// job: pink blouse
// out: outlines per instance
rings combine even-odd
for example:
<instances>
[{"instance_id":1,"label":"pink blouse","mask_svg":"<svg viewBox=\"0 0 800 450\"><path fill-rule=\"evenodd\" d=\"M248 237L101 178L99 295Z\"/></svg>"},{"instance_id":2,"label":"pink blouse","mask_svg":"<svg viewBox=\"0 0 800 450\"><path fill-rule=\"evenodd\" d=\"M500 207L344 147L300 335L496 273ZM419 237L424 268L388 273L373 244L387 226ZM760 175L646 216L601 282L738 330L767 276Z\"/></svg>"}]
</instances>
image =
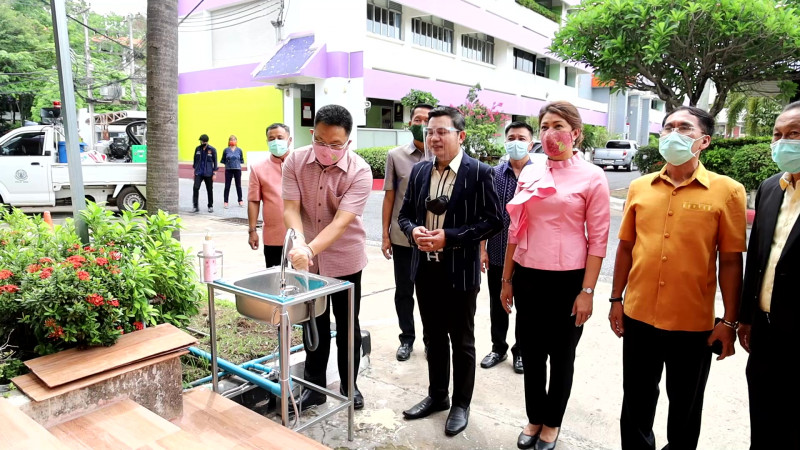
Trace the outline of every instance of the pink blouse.
<instances>
[{"instance_id":1,"label":"pink blouse","mask_svg":"<svg viewBox=\"0 0 800 450\"><path fill-rule=\"evenodd\" d=\"M560 271L573 270L585 268L587 255L605 258L610 222L610 195L607 180L603 170L584 160L577 152L572 158L562 161L548 160L544 163L538 161L525 167L520 174L515 197L506 205L511 221L509 228L509 244L518 244L512 260L525 267L543 270Z\"/></svg>"}]
</instances>

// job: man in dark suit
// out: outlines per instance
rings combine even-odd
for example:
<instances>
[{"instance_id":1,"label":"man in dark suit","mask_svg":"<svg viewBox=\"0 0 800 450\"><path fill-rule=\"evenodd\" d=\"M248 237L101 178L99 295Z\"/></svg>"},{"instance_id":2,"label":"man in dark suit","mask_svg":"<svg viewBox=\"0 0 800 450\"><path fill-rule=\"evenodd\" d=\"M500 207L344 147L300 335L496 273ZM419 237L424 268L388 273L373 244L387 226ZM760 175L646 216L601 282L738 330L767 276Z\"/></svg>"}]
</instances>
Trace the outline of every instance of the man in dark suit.
<instances>
[{"instance_id":1,"label":"man in dark suit","mask_svg":"<svg viewBox=\"0 0 800 450\"><path fill-rule=\"evenodd\" d=\"M746 371L749 392L751 431L751 449L782 448L800 449L800 432L797 427L800 417L800 411L795 407L800 401L800 386L797 382L794 355L800 345L797 322L800 317L800 294L795 284L800 270L800 102L794 102L786 107L775 122L772 146L772 157L782 172L764 181L759 188L756 197L756 211L748 248L738 333L742 347L750 353Z\"/></svg>"},{"instance_id":2,"label":"man in dark suit","mask_svg":"<svg viewBox=\"0 0 800 450\"><path fill-rule=\"evenodd\" d=\"M403 413L405 418L411 420L425 417L435 411L450 410L445 426L445 435L453 436L466 429L475 376L474 317L476 309L476 299L480 284L480 266L479 243L503 229L500 205L493 186L493 172L490 167L466 155L460 147L465 137L463 116L455 108L438 106L429 112L425 138L426 154L433 156L433 160L422 161L413 167L399 217L399 225L413 247L410 273L415 282L424 335L428 338L429 389L427 398ZM448 394L450 376L450 343L453 347L453 396L451 409Z\"/></svg>"}]
</instances>

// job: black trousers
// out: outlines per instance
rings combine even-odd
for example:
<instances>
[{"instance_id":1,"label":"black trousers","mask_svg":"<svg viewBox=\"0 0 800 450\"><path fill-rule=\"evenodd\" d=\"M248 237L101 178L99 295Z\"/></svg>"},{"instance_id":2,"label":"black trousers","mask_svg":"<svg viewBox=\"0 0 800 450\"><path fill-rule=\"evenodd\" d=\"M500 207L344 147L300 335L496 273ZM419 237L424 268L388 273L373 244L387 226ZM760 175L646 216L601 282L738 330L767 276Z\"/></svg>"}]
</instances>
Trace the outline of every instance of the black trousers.
<instances>
[{"instance_id":1,"label":"black trousers","mask_svg":"<svg viewBox=\"0 0 800 450\"><path fill-rule=\"evenodd\" d=\"M796 352L796 330L791 330L788 336L780 334L769 321L765 313L757 312L752 325L751 346L746 370L749 397L751 432L751 450L770 449L800 449L800 432L797 426L800 421L800 413L797 406L800 401L800 388L797 381L797 372L794 366L796 359L792 357Z\"/></svg>"},{"instance_id":2,"label":"black trousers","mask_svg":"<svg viewBox=\"0 0 800 450\"><path fill-rule=\"evenodd\" d=\"M199 190L202 183L205 183L207 195L207 204L209 208L213 207L213 180L212 176L204 177L206 176L195 175L194 179L193 190L193 206L198 209L199 194Z\"/></svg>"},{"instance_id":3,"label":"black trousers","mask_svg":"<svg viewBox=\"0 0 800 450\"><path fill-rule=\"evenodd\" d=\"M231 183L235 178L235 185L237 193L238 202L243 202L241 181L242 171L241 169L227 169L226 167L225 172L224 202L228 203L230 189L231 187Z\"/></svg>"},{"instance_id":4,"label":"black trousers","mask_svg":"<svg viewBox=\"0 0 800 450\"><path fill-rule=\"evenodd\" d=\"M263 250L265 258L266 267L280 266L281 262L283 246L271 246L265 245Z\"/></svg>"},{"instance_id":5,"label":"black trousers","mask_svg":"<svg viewBox=\"0 0 800 450\"><path fill-rule=\"evenodd\" d=\"M427 360L429 375L429 387L428 394L435 402L448 398L448 388L450 380L450 349L452 344L453 388L452 405L465 408L469 407L472 397L475 379L474 317L476 309L476 298L480 287L466 291L454 289L451 285L447 268L450 264L445 258L440 262L429 262L422 257L416 276L415 284L423 327L423 336L427 339L428 351Z\"/></svg>"},{"instance_id":6,"label":"black trousers","mask_svg":"<svg viewBox=\"0 0 800 450\"><path fill-rule=\"evenodd\" d=\"M344 290L333 294L328 297L328 306L325 312L316 318L320 341L316 351L307 351L304 373L304 379L323 387L327 386L326 372L330 350L330 313L332 309L338 331L336 337L338 371L343 387L347 382L348 371L347 367L348 323L348 291ZM357 377L360 362L361 334L359 319L361 292L361 282L362 270L352 275L335 277L339 279L348 281L354 284L354 381Z\"/></svg>"},{"instance_id":7,"label":"black trousers","mask_svg":"<svg viewBox=\"0 0 800 450\"><path fill-rule=\"evenodd\" d=\"M399 339L401 343L406 343L413 346L415 339L414 308L414 282L411 276L411 265L413 248L392 244L393 259L394 267L394 275L396 286L394 299L399 325L401 332Z\"/></svg>"},{"instance_id":8,"label":"black trousers","mask_svg":"<svg viewBox=\"0 0 800 450\"><path fill-rule=\"evenodd\" d=\"M507 352L509 347L506 341L506 338L509 325L509 315L503 308L501 302L500 295L502 287L502 266L489 265L487 275L490 300L490 311L492 352L503 355ZM518 342L519 344L519 328L515 328L515 340L514 344L511 348L512 355L516 357L519 353Z\"/></svg>"},{"instance_id":9,"label":"black trousers","mask_svg":"<svg viewBox=\"0 0 800 450\"><path fill-rule=\"evenodd\" d=\"M524 368L524 380L526 411L530 424L545 424L550 427L560 427L571 392L573 381L575 353L584 327L575 327L575 317L571 315L574 302L582 287L584 269L565 271L549 271L526 268L517 263L512 280L516 308L520 349ZM550 364L550 377L548 386L547 365L548 357Z\"/></svg>"},{"instance_id":10,"label":"black trousers","mask_svg":"<svg viewBox=\"0 0 800 450\"><path fill-rule=\"evenodd\" d=\"M656 449L655 437L652 430L659 392L659 384L664 366L667 373L666 386L669 403L667 434L668 445L671 450L695 449L699 440L704 393L710 369L712 354L707 342L711 330L698 332L661 330L643 322L624 316L623 359L623 385L624 395L620 421L621 441L623 450Z\"/></svg>"}]
</instances>

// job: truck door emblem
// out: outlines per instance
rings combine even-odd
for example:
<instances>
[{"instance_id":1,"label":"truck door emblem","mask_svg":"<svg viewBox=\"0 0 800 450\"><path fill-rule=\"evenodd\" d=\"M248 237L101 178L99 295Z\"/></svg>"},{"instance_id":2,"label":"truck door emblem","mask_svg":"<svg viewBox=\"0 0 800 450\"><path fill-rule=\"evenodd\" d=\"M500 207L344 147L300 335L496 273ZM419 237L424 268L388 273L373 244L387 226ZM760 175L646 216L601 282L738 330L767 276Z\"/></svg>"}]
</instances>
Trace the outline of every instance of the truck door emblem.
<instances>
[{"instance_id":1,"label":"truck door emblem","mask_svg":"<svg viewBox=\"0 0 800 450\"><path fill-rule=\"evenodd\" d=\"M26 171L21 169L15 172L15 179L19 181L25 181L28 179L28 175Z\"/></svg>"}]
</instances>

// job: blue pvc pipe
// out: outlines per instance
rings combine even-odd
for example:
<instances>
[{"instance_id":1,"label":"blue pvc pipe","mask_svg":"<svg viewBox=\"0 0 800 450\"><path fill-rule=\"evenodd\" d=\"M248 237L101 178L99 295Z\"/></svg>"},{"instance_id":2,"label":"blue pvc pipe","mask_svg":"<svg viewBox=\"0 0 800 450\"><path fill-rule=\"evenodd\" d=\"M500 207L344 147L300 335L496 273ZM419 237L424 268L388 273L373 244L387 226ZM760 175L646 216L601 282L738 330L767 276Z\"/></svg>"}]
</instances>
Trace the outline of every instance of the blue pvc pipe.
<instances>
[{"instance_id":1,"label":"blue pvc pipe","mask_svg":"<svg viewBox=\"0 0 800 450\"><path fill-rule=\"evenodd\" d=\"M258 364L264 362L269 361L273 359L279 354L274 353L269 355L262 357L243 363L242 366L246 364ZM304 344L299 344L289 349L290 353L292 353L301 349L304 347Z\"/></svg>"},{"instance_id":2,"label":"blue pvc pipe","mask_svg":"<svg viewBox=\"0 0 800 450\"><path fill-rule=\"evenodd\" d=\"M217 362L218 366L228 372L270 391L273 395L280 396L281 394L281 389L279 384L266 379L225 360L218 357ZM195 347L189 347L189 351L195 355L211 361L211 355L208 353ZM290 382L290 389L291 387L291 380Z\"/></svg>"}]
</instances>

